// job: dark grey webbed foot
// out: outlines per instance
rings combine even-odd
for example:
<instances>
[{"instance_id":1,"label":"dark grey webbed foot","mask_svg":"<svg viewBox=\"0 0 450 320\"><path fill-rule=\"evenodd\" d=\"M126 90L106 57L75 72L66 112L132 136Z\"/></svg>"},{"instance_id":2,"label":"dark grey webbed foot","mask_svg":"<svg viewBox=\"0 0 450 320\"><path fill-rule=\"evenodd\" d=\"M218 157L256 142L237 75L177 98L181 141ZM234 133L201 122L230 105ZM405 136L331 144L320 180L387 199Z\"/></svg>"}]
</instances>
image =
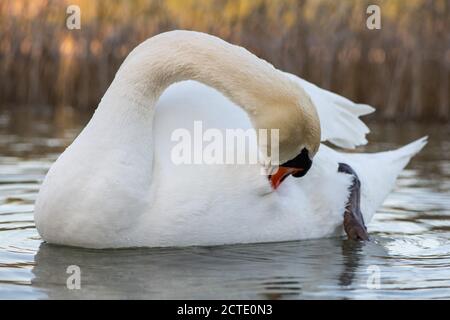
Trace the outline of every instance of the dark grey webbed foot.
<instances>
[{"instance_id":1,"label":"dark grey webbed foot","mask_svg":"<svg viewBox=\"0 0 450 320\"><path fill-rule=\"evenodd\" d=\"M356 240L369 240L369 237L360 208L360 192L361 184L359 179L355 171L347 164L343 163L339 163L338 171L344 173L348 174L353 176L353 181L349 189L350 193L346 206L344 216L344 229L349 239Z\"/></svg>"}]
</instances>

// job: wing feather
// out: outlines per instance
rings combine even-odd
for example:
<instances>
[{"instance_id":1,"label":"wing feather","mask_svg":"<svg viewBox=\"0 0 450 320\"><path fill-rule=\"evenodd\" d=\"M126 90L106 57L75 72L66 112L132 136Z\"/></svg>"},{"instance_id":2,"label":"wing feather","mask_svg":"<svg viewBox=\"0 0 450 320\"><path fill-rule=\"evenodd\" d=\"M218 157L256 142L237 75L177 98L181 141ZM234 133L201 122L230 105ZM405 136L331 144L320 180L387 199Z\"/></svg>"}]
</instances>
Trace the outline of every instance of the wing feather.
<instances>
[{"instance_id":1,"label":"wing feather","mask_svg":"<svg viewBox=\"0 0 450 320\"><path fill-rule=\"evenodd\" d=\"M374 107L364 104L357 104L346 98L317 86L292 74L288 74L291 78L304 88L311 98L318 112L321 123L322 137L322 141L328 141L339 147L353 149L358 146L367 144L366 136L370 131L366 124L358 117L369 114L375 111Z\"/></svg>"}]
</instances>

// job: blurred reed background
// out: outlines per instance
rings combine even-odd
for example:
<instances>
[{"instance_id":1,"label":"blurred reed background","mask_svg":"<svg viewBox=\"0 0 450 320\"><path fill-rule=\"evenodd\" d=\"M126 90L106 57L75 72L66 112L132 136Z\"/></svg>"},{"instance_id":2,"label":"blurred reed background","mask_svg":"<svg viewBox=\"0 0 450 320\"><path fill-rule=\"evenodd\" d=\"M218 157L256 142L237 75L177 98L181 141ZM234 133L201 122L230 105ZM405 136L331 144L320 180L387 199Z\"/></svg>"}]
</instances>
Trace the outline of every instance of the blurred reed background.
<instances>
[{"instance_id":1,"label":"blurred reed background","mask_svg":"<svg viewBox=\"0 0 450 320\"><path fill-rule=\"evenodd\" d=\"M0 5L0 108L17 107L56 109L61 106L70 106L77 110L94 110L121 63L132 48L145 39L160 32L180 28L204 31L241 45L272 63L279 68L296 74L323 87L339 93L356 101L372 104L379 109L376 117L401 120L410 119L450 121L449 97L450 43L449 23L450 0L346 0L342 1L326 0L143 0L126 1L114 0L54 0L1 0ZM382 30L369 30L366 26L366 9L371 3L381 6ZM81 30L68 30L65 24L67 16L66 9L71 3L81 7Z\"/></svg>"}]
</instances>

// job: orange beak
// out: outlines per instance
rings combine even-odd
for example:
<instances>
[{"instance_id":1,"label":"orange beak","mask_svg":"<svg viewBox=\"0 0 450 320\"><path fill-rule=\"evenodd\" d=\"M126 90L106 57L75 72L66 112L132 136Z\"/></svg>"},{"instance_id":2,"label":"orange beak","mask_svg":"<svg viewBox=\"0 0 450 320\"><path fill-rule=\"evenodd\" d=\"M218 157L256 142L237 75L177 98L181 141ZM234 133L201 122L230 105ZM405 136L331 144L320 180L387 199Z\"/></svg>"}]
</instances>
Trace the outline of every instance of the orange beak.
<instances>
[{"instance_id":1,"label":"orange beak","mask_svg":"<svg viewBox=\"0 0 450 320\"><path fill-rule=\"evenodd\" d=\"M285 167L280 166L276 172L275 173L275 174L269 176L270 181L273 188L276 189L278 188L285 178L292 174L295 175L305 170L301 168L297 168Z\"/></svg>"}]
</instances>

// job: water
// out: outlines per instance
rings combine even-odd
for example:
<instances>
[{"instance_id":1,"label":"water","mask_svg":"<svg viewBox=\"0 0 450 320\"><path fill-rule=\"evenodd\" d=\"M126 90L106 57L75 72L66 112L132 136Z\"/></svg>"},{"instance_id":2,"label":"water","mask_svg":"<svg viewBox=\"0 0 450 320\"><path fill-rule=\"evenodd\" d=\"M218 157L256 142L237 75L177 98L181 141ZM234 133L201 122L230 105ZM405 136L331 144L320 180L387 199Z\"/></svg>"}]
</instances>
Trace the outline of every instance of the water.
<instances>
[{"instance_id":1,"label":"water","mask_svg":"<svg viewBox=\"0 0 450 320\"><path fill-rule=\"evenodd\" d=\"M181 299L248 298L274 299L323 298L341 299L346 298L450 298L450 126L435 124L424 125L404 124L372 124L373 132L369 138L372 143L366 150L371 151L394 148L426 134L430 135L430 143L402 174L394 191L388 198L369 228L373 241L369 243L356 243L341 239L327 239L295 242L199 248L171 249L91 250L53 246L42 242L33 224L33 206L39 187L49 166L79 131L87 119L62 108L53 116L15 111L0 113L0 299L99 298L177 298ZM70 290L66 288L67 268L70 264L80 266L82 274L80 290ZM376 279L379 272L379 289Z\"/></svg>"}]
</instances>

